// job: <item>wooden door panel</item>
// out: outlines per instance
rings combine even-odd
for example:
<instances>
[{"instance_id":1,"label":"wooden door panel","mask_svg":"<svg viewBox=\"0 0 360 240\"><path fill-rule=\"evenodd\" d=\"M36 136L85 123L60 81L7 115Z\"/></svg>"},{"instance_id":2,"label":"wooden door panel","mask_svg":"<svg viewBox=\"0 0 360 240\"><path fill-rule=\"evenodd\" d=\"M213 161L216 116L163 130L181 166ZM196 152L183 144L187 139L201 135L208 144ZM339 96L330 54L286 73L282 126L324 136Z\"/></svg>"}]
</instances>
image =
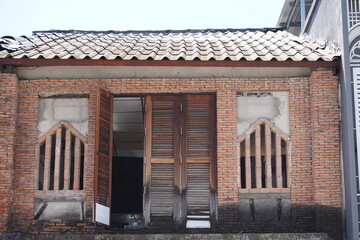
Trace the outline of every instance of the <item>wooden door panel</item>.
<instances>
[{"instance_id":1,"label":"wooden door panel","mask_svg":"<svg viewBox=\"0 0 360 240\"><path fill-rule=\"evenodd\" d=\"M95 153L95 192L94 196L95 208L95 221L108 225L110 225L111 192L112 158L112 116L113 112L112 108L113 102L113 96L108 92L102 89L98 88L97 93L96 118L96 130Z\"/></svg>"}]
</instances>

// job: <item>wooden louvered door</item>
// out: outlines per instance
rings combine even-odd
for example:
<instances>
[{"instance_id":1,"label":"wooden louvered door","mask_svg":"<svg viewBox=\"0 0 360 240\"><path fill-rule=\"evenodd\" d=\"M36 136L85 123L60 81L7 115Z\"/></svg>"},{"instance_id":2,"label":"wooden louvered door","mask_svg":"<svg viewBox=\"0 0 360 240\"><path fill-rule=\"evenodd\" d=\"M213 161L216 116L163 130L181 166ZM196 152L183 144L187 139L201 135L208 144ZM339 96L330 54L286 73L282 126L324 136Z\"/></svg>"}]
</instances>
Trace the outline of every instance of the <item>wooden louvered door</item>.
<instances>
[{"instance_id":1,"label":"wooden louvered door","mask_svg":"<svg viewBox=\"0 0 360 240\"><path fill-rule=\"evenodd\" d=\"M146 127L145 156L145 173L144 184L145 188L144 195L144 215L146 224L151 223L153 227L157 227L166 228L173 227L178 218L179 201L175 200L179 194L178 192L179 186L179 132L178 126L179 124L179 98L175 96L148 96L146 99L146 114L145 123Z\"/></svg>"},{"instance_id":2,"label":"wooden louvered door","mask_svg":"<svg viewBox=\"0 0 360 240\"><path fill-rule=\"evenodd\" d=\"M213 96L203 95L181 95L176 96L146 96L146 136L145 147L144 210L145 222L153 227L158 226L162 228L177 227L202 227L200 222L207 222L209 228L211 217L215 211L215 195L214 150L214 105ZM189 216L196 218L195 223Z\"/></svg>"},{"instance_id":3,"label":"wooden louvered door","mask_svg":"<svg viewBox=\"0 0 360 240\"><path fill-rule=\"evenodd\" d=\"M215 218L215 191L214 150L214 103L213 96L209 95L188 95L183 97L182 105L184 106L183 111L183 121L182 125L183 129L182 142L182 155L184 159L182 167L182 186L186 186L186 202L185 206L186 216L186 227L191 228L210 228Z\"/></svg>"},{"instance_id":4,"label":"wooden louvered door","mask_svg":"<svg viewBox=\"0 0 360 240\"><path fill-rule=\"evenodd\" d=\"M113 95L102 89L98 88L97 93L96 118L96 130L95 153L95 184L94 182L95 190L94 196L95 208L95 221L103 224L110 225L111 192L112 158L112 131Z\"/></svg>"}]
</instances>

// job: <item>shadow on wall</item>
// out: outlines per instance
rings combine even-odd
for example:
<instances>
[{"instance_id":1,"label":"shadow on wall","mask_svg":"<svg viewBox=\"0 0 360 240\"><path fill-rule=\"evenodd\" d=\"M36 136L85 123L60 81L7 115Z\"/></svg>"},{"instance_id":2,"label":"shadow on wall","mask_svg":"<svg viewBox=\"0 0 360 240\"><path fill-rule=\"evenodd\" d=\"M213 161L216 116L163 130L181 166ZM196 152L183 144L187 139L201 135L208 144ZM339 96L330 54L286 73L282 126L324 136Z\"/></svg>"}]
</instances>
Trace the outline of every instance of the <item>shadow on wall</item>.
<instances>
[{"instance_id":1,"label":"shadow on wall","mask_svg":"<svg viewBox=\"0 0 360 240\"><path fill-rule=\"evenodd\" d=\"M253 219L246 220L240 220L241 217L238 205L230 204L228 205L220 205L218 208L218 226L211 229L181 229L169 228L163 229L155 227L135 230L134 228L130 230L107 227L100 224L92 223L91 218L90 211L87 211L86 221L80 221L76 220L70 221L52 220L48 221L42 220L20 220L12 223L12 232L35 233L124 233L141 234L148 233L152 234L157 233L245 233L302 233L321 232L326 233L331 237L335 239L343 239L342 213L342 209L328 206L317 206L291 205L291 214L288 220L278 219L275 221L265 221Z\"/></svg>"}]
</instances>

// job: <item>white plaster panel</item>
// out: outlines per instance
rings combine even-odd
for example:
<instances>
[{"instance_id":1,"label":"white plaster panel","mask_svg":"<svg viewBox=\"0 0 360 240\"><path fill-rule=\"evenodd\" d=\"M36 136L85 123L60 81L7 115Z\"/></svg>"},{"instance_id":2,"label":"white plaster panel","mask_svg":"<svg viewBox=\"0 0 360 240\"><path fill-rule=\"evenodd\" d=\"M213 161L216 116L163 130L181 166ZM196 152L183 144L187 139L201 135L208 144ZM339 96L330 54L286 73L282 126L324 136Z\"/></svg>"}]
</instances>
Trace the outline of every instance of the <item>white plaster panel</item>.
<instances>
[{"instance_id":1,"label":"white plaster panel","mask_svg":"<svg viewBox=\"0 0 360 240\"><path fill-rule=\"evenodd\" d=\"M238 96L237 101L237 113L238 117L237 132L238 137L247 130L251 125L255 121L260 118L267 119L274 123L274 125L284 132L284 133L289 134L289 96L288 92L282 92L271 92L271 94L260 94L256 96L247 96L246 94L243 96Z\"/></svg>"},{"instance_id":2,"label":"white plaster panel","mask_svg":"<svg viewBox=\"0 0 360 240\"><path fill-rule=\"evenodd\" d=\"M83 135L87 136L88 126L88 98L43 98L45 99L40 99L39 108L38 136L42 136L44 134L49 130L57 123L61 121L65 121L68 122Z\"/></svg>"}]
</instances>

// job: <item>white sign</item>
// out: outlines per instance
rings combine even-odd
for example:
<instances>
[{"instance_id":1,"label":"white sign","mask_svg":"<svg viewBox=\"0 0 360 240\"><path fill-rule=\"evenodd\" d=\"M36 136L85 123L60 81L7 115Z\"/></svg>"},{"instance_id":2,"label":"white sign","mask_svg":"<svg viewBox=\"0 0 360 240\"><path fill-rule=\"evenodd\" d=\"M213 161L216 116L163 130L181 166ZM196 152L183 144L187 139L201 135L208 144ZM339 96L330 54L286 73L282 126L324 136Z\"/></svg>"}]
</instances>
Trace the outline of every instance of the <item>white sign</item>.
<instances>
[{"instance_id":1,"label":"white sign","mask_svg":"<svg viewBox=\"0 0 360 240\"><path fill-rule=\"evenodd\" d=\"M110 208L97 203L96 204L96 217L95 221L106 225L110 225Z\"/></svg>"}]
</instances>

